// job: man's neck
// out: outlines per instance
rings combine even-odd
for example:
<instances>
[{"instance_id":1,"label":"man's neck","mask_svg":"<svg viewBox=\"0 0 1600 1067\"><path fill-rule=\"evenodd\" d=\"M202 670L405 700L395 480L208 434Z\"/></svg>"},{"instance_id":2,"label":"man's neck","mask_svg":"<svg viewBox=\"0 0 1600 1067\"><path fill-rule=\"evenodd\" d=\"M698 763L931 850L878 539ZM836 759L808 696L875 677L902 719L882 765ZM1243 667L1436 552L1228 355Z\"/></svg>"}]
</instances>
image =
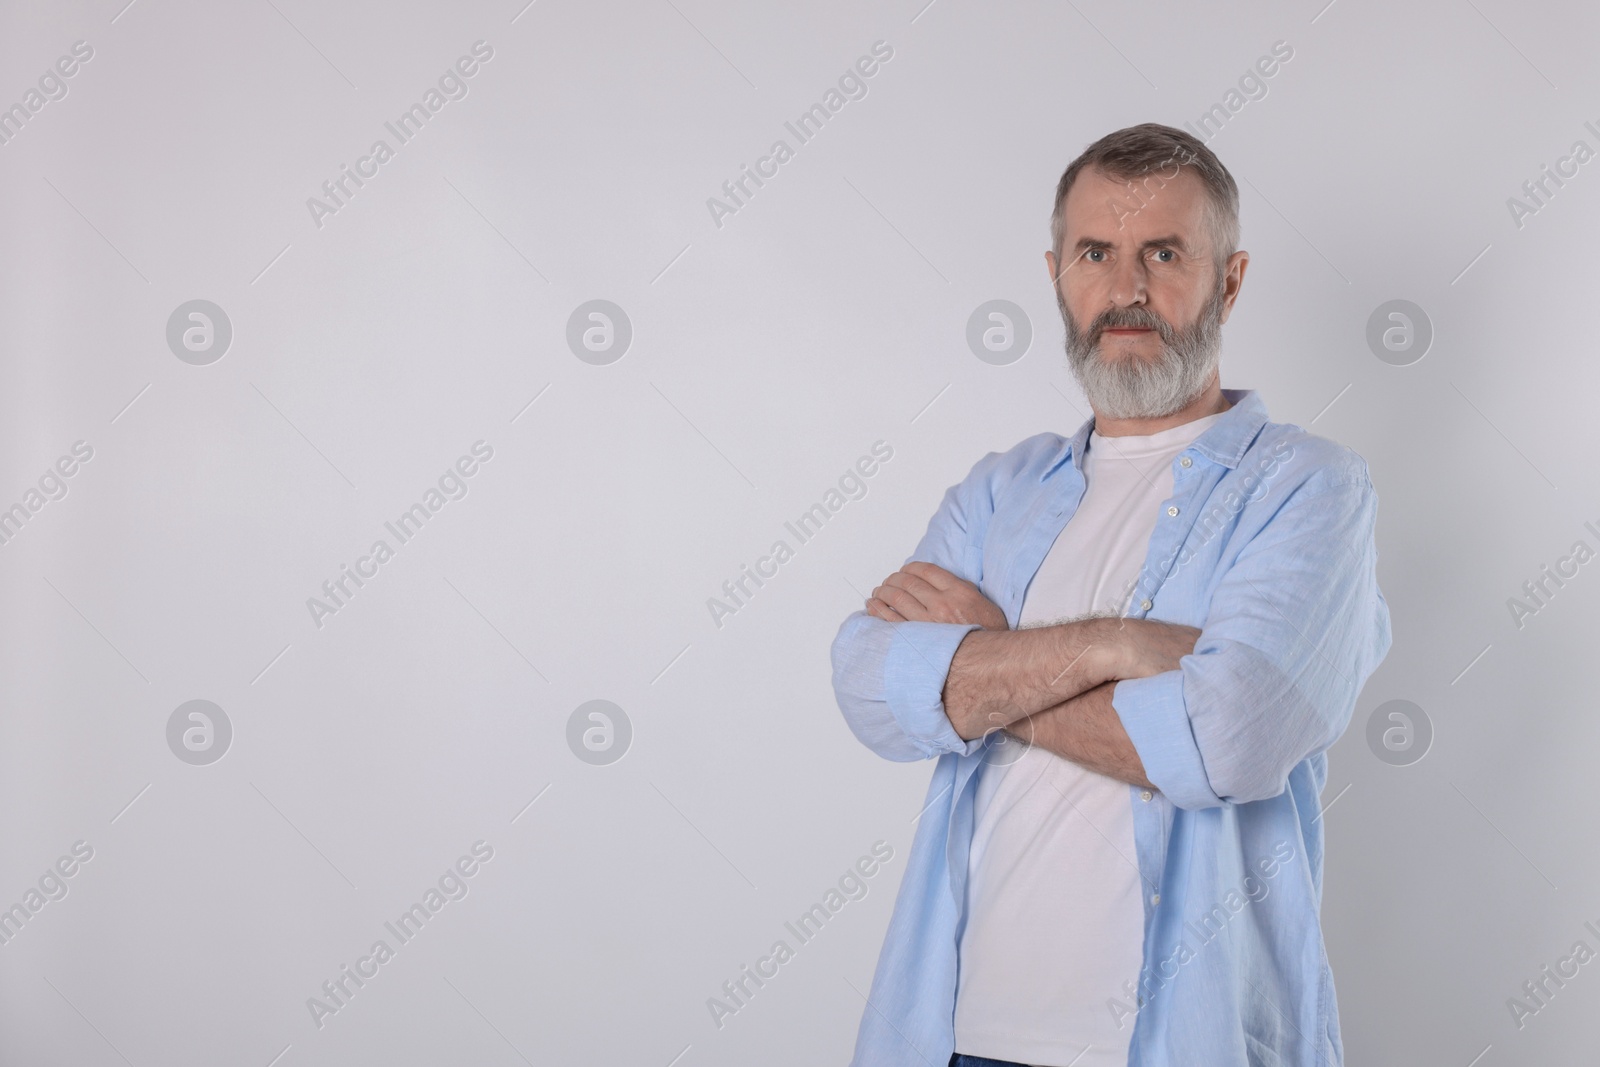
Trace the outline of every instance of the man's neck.
<instances>
[{"instance_id":1,"label":"man's neck","mask_svg":"<svg viewBox=\"0 0 1600 1067\"><path fill-rule=\"evenodd\" d=\"M1177 412L1157 418L1138 418L1116 419L1103 417L1099 411L1095 412L1093 430L1102 437L1141 436L1153 434L1210 415L1228 410L1233 405L1222 393L1219 381L1214 378L1209 386L1192 401Z\"/></svg>"}]
</instances>

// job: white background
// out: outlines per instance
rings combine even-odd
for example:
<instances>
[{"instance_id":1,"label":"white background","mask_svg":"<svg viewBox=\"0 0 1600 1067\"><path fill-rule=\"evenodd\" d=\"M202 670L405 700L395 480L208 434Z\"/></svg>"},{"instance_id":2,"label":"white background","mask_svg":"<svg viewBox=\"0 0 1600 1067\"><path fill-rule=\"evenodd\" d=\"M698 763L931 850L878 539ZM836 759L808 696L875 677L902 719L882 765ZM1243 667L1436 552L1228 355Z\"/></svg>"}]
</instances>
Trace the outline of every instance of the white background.
<instances>
[{"instance_id":1,"label":"white background","mask_svg":"<svg viewBox=\"0 0 1600 1067\"><path fill-rule=\"evenodd\" d=\"M1592 314L1600 163L1590 163L1519 229L1506 201L1600 122L1596 13L1579 3L1023 3L728 4L709 0L322 5L299 0L113 0L0 8L0 106L12 104L80 39L95 53L0 152L0 504L9 508L78 440L95 454L0 552L0 908L18 902L79 839L95 854L0 952L0 1060L8 1064L820 1064L847 1060L932 766L881 761L852 738L832 699L827 648L841 619L911 552L942 492L987 451L1084 421L1043 259L1055 181L1086 143L1127 124L1194 122L1280 39L1294 55L1209 143L1239 181L1249 272L1224 338L1223 385L1260 389L1274 420L1303 424L1365 455L1380 494L1379 567L1396 639L1331 757L1324 922L1351 1064L1569 1063L1593 1056L1600 977L1588 966L1519 1031L1505 1002L1600 920L1592 682L1600 563L1591 563L1519 630L1505 603L1599 521ZM306 1004L478 839L495 849L469 886L319 1030ZM880 839L896 858L720 1030L705 1005ZM320 629L305 605L479 439L494 459ZM895 53L815 139L719 228L705 205L880 39ZM734 616L715 627L706 604L881 438L894 458ZM479 39L495 50L468 85L320 228L306 205ZM1367 717L1392 698L1423 707L1436 733L1426 759L1390 767L1366 746ZM1420 362L1392 367L1366 346L1368 315L1397 297L1424 307L1436 337ZM997 297L1025 308L1035 339L1019 362L992 367L966 347L967 316ZM583 763L566 743L569 716L592 699L615 701L633 724L631 749L609 767ZM635 334L623 359L595 367L567 348L567 318L593 298L622 306ZM235 733L221 761L192 767L167 747L168 717L193 698L223 707ZM193 298L223 307L234 333L223 359L196 367L167 348L167 318Z\"/></svg>"}]
</instances>

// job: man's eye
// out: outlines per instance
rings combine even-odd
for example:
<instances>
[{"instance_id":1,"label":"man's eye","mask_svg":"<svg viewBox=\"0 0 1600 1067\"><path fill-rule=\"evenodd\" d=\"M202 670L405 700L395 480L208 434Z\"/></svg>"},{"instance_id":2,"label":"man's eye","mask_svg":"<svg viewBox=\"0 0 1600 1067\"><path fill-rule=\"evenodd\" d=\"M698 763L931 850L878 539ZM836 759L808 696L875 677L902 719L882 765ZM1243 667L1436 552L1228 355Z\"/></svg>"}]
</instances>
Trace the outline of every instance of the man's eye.
<instances>
[{"instance_id":1,"label":"man's eye","mask_svg":"<svg viewBox=\"0 0 1600 1067\"><path fill-rule=\"evenodd\" d=\"M1173 262L1175 258L1175 252L1170 249L1158 249L1155 254L1159 257L1162 256L1172 257L1174 258L1162 259L1161 262Z\"/></svg>"},{"instance_id":2,"label":"man's eye","mask_svg":"<svg viewBox=\"0 0 1600 1067\"><path fill-rule=\"evenodd\" d=\"M1090 249L1085 254L1085 258L1092 262L1099 262L1101 261L1093 257L1104 255L1104 251L1100 249Z\"/></svg>"}]
</instances>

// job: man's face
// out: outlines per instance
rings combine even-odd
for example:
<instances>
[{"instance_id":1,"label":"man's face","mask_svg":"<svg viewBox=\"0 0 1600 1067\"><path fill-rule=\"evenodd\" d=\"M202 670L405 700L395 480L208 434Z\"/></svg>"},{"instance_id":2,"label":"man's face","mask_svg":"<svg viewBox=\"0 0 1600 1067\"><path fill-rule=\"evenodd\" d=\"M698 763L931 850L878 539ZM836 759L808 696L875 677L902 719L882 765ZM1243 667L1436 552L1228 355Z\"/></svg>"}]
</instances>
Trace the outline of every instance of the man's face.
<instances>
[{"instance_id":1,"label":"man's face","mask_svg":"<svg viewBox=\"0 0 1600 1067\"><path fill-rule=\"evenodd\" d=\"M1248 256L1238 251L1217 271L1204 184L1194 174L1173 164L1129 185L1092 167L1079 174L1063 205L1063 243L1061 261L1046 253L1064 322L1069 363L1096 412L1108 418L1157 418L1176 412L1205 391L1217 369L1221 324L1227 320Z\"/></svg>"}]
</instances>

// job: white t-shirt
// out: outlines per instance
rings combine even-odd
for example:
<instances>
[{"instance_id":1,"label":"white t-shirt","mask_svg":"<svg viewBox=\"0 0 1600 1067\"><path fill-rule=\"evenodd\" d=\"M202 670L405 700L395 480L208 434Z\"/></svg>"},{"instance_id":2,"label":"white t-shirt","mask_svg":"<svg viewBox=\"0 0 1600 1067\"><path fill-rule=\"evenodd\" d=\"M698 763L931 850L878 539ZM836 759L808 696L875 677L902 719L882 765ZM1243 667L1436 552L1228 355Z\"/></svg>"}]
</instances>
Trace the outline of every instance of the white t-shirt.
<instances>
[{"instance_id":1,"label":"white t-shirt","mask_svg":"<svg viewBox=\"0 0 1600 1067\"><path fill-rule=\"evenodd\" d=\"M967 893L967 920L960 939L954 1046L958 1052L1046 1067L1125 1066L1134 1021L1124 1014L1121 1028L1107 1001L1126 1001L1125 982L1136 982L1142 961L1143 909L1133 830L1134 793L1129 786L1034 747L1006 741L979 770ZM1172 494L1174 458L1221 416L1211 415L1150 435L1105 438L1091 431L1084 459L1086 490L1077 510L1059 535L1027 588L1018 627L1058 622L1091 611L1124 615L1161 508Z\"/></svg>"}]
</instances>

